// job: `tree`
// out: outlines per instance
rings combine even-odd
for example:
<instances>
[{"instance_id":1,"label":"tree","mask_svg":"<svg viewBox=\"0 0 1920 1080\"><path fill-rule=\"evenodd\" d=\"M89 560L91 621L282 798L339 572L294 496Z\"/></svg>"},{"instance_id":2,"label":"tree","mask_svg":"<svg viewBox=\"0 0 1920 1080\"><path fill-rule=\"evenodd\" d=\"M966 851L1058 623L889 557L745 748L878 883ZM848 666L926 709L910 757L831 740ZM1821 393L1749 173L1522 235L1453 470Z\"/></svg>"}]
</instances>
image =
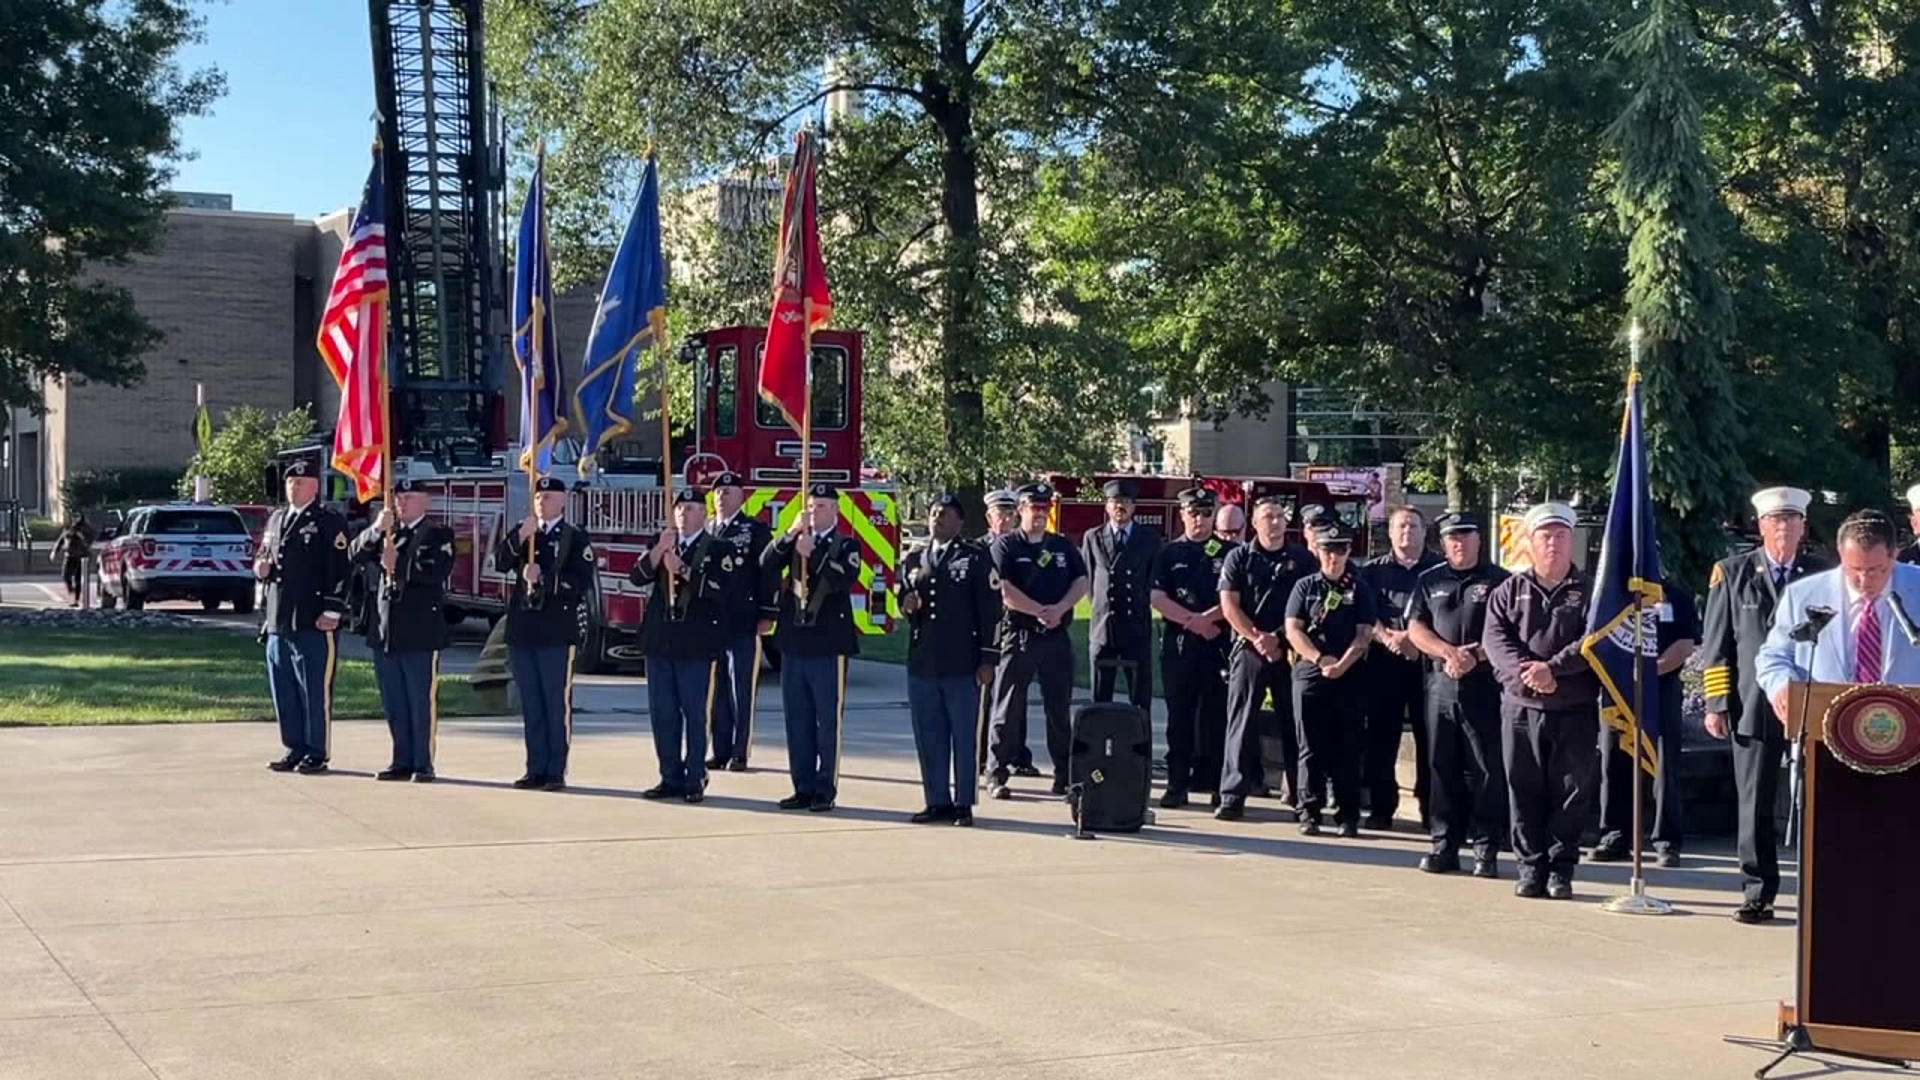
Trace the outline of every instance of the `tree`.
<instances>
[{"instance_id":1,"label":"tree","mask_svg":"<svg viewBox=\"0 0 1920 1080\"><path fill-rule=\"evenodd\" d=\"M192 494L194 476L208 476L213 500L225 503L255 503L268 495L262 490L266 471L278 453L312 443L315 431L313 415L300 407L274 416L250 405L227 411L205 450L196 453L177 489L182 497Z\"/></svg>"},{"instance_id":2,"label":"tree","mask_svg":"<svg viewBox=\"0 0 1920 1080\"><path fill-rule=\"evenodd\" d=\"M138 314L128 291L86 279L86 267L118 263L155 247L163 224L168 163L180 159L178 120L202 112L223 87L216 72L181 73L174 61L180 47L199 38L199 23L183 0L41 0L8 6L0 17L0 226L0 368L0 405L36 405L42 378L76 376L116 385L131 385L144 374L139 357L159 340L159 334Z\"/></svg>"},{"instance_id":3,"label":"tree","mask_svg":"<svg viewBox=\"0 0 1920 1080\"><path fill-rule=\"evenodd\" d=\"M1694 46L1693 30L1676 0L1651 0L1645 19L1621 39L1620 50L1635 84L1635 92L1610 133L1621 157L1613 194L1621 228L1629 238L1627 308L1643 343L1640 365L1647 400L1648 466L1654 494L1663 507L1666 565L1680 572L1702 573L1724 554L1723 522L1739 517L1752 481L1742 461L1736 402L1722 351L1734 332L1731 298L1717 271L1722 253L1717 239L1726 216L1719 199L1717 177L1703 149L1700 108L1689 87L1688 69Z\"/></svg>"}]
</instances>

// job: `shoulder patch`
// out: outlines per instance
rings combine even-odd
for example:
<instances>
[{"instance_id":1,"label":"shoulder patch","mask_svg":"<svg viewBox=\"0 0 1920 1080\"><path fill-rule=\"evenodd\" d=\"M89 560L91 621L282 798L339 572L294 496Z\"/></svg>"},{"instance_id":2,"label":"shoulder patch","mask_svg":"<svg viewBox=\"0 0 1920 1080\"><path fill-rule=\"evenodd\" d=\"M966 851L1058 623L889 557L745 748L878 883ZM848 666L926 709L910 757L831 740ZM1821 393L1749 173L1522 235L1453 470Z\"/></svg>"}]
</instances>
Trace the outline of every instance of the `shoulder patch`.
<instances>
[{"instance_id":1,"label":"shoulder patch","mask_svg":"<svg viewBox=\"0 0 1920 1080\"><path fill-rule=\"evenodd\" d=\"M594 559L594 552L590 544L582 546L581 552L582 557L590 561Z\"/></svg>"},{"instance_id":2,"label":"shoulder patch","mask_svg":"<svg viewBox=\"0 0 1920 1080\"><path fill-rule=\"evenodd\" d=\"M1710 576L1709 586L1710 588L1719 586L1723 581L1725 576L1724 569L1721 564L1717 563L1713 567Z\"/></svg>"},{"instance_id":3,"label":"shoulder patch","mask_svg":"<svg viewBox=\"0 0 1920 1080\"><path fill-rule=\"evenodd\" d=\"M349 545L349 541L344 531L336 533L334 543L335 549L345 551Z\"/></svg>"},{"instance_id":4,"label":"shoulder patch","mask_svg":"<svg viewBox=\"0 0 1920 1080\"><path fill-rule=\"evenodd\" d=\"M989 588L996 591L1000 590L1001 584L1001 578L997 569L990 566L988 582Z\"/></svg>"}]
</instances>

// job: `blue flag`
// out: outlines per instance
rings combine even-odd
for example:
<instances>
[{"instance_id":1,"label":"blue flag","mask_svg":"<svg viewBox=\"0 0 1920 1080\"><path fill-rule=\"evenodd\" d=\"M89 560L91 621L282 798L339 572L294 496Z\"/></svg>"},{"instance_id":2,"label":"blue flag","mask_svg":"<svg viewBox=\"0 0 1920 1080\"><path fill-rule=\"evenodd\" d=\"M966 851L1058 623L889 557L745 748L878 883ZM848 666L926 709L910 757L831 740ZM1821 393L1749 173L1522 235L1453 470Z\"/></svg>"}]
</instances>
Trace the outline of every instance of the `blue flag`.
<instances>
[{"instance_id":1,"label":"blue flag","mask_svg":"<svg viewBox=\"0 0 1920 1080\"><path fill-rule=\"evenodd\" d=\"M583 444L579 468L583 478L591 472L595 452L632 429L641 354L665 340L667 270L662 247L657 161L650 155L634 211L609 270L589 335L581 376L573 398Z\"/></svg>"},{"instance_id":2,"label":"blue flag","mask_svg":"<svg viewBox=\"0 0 1920 1080\"><path fill-rule=\"evenodd\" d=\"M544 473L550 470L554 442L567 428L564 407L563 376L554 329L552 285L546 226L544 175L544 153L537 162L520 220L516 245L512 304L513 352L520 379L521 403L521 451L519 467Z\"/></svg>"},{"instance_id":3,"label":"blue flag","mask_svg":"<svg viewBox=\"0 0 1920 1080\"><path fill-rule=\"evenodd\" d=\"M1649 487L1639 378L1637 370L1629 375L1626 406L1608 516L1582 652L1602 683L1601 720L1623 733L1622 747L1633 746L1632 735L1637 729L1639 763L1650 772L1658 772L1661 717L1657 671L1657 607L1664 601L1663 579ZM1638 615L1640 689L1637 703L1634 685L1636 617L1636 598L1639 602Z\"/></svg>"}]
</instances>

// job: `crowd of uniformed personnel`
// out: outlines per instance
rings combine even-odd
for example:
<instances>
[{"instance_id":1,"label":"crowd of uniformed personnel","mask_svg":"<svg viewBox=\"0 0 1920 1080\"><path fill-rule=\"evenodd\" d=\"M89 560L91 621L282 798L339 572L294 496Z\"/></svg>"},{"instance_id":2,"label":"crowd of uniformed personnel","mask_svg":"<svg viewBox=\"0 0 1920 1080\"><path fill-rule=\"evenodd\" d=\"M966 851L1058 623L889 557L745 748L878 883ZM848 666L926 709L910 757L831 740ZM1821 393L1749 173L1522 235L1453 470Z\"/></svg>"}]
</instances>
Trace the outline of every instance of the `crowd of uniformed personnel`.
<instances>
[{"instance_id":1,"label":"crowd of uniformed personnel","mask_svg":"<svg viewBox=\"0 0 1920 1080\"><path fill-rule=\"evenodd\" d=\"M1169 539L1134 518L1136 488L1120 479L1105 486L1107 521L1074 541L1048 528L1056 494L1044 483L989 494L984 535L963 537L965 506L949 493L931 501L928 541L902 559L895 595L908 633L906 683L925 799L913 822L971 825L982 778L991 799L1010 799L1015 778L1041 776L1027 742L1028 689L1038 684L1055 796L1066 792L1076 658L1069 633L1079 601L1091 598L1088 663L1094 701L1111 701L1123 676L1133 705L1151 705L1156 646L1166 702L1164 809L1181 809L1205 795L1217 819L1242 819L1253 795L1276 795L1305 834L1392 828L1400 797L1396 768L1404 729L1415 731L1418 819L1432 841L1421 871L1458 873L1469 849L1475 876L1496 878L1498 851L1513 851L1521 897L1569 898L1590 809L1601 810L1596 862L1627 857L1636 764L1599 725L1597 680L1581 652L1593 582L1573 565L1573 511L1548 502L1522 519L1528 566L1512 575L1485 558L1482 521L1461 511L1439 517L1437 555L1420 511L1402 506L1388 515L1389 552L1356 566L1351 528L1323 506L1301 510L1306 546L1288 539L1294 507L1278 498L1225 506L1205 487L1180 494L1178 535ZM641 635L659 780L642 797L703 802L712 772L748 769L763 635L778 642L792 810L833 811L838 794L848 659L859 651L849 592L861 573L859 543L838 531L838 491L815 483L796 522L781 535L742 511L743 479L725 472L711 486L720 513L709 521L706 491L674 491L671 529L637 558L630 580L651 591ZM332 678L351 565L379 567L365 626L394 747L380 781L435 780L436 684L454 542L423 489L401 479L390 505L358 536L318 499L318 463L297 459L286 470L287 505L273 513L254 572L267 588L262 634L285 754L271 768L313 774L329 770ZM1709 734L1733 741L1745 898L1738 919L1766 922L1780 882L1772 810L1785 734L1754 686L1754 659L1782 588L1821 565L1800 553L1808 493L1774 487L1754 495L1762 546L1715 565L1702 624L1689 594L1670 582L1657 618L1666 760L1678 764L1680 669L1702 644ZM572 738L572 670L596 565L586 533L565 519L566 484L539 479L532 514L503 537L492 557L508 582L505 641L523 709L527 770L514 787L563 790ZM1663 866L1679 861L1678 769L1664 769L1653 787L1650 836ZM1262 735L1275 734L1280 770L1269 774ZM1920 532L1920 485L1908 493Z\"/></svg>"}]
</instances>

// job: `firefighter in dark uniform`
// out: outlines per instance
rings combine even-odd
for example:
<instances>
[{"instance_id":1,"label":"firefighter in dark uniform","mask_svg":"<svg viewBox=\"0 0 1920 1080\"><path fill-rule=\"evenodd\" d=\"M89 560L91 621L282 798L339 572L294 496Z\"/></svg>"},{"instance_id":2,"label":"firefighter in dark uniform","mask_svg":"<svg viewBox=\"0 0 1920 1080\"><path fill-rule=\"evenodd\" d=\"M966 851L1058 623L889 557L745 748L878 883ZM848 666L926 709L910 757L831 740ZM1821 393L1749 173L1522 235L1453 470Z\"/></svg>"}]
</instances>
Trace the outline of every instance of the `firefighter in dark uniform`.
<instances>
[{"instance_id":1,"label":"firefighter in dark uniform","mask_svg":"<svg viewBox=\"0 0 1920 1080\"><path fill-rule=\"evenodd\" d=\"M839 516L839 493L831 484L815 483L809 489L807 507L787 533L764 549L762 567L778 589L776 641L782 654L781 686L792 795L778 803L782 809L834 810L837 795L848 658L859 652L848 589L860 578L861 558L859 542L835 532Z\"/></svg>"},{"instance_id":2,"label":"firefighter in dark uniform","mask_svg":"<svg viewBox=\"0 0 1920 1080\"><path fill-rule=\"evenodd\" d=\"M1390 551L1366 563L1358 572L1378 599L1381 630L1365 662L1366 729L1361 780L1369 808L1368 828L1391 830L1399 801L1397 770L1403 729L1411 725L1415 746L1415 793L1422 829L1431 829L1428 769L1429 751L1424 700L1424 665L1417 647L1405 632L1408 604L1420 575L1443 561L1426 547L1426 523L1418 508L1401 505L1388 516Z\"/></svg>"},{"instance_id":3,"label":"firefighter in dark uniform","mask_svg":"<svg viewBox=\"0 0 1920 1080\"><path fill-rule=\"evenodd\" d=\"M1232 546L1212 533L1217 497L1207 488L1192 488L1179 493L1180 510L1185 526L1184 536L1162 547L1153 574L1151 602L1164 618L1161 658L1167 704L1166 748L1167 780L1161 807L1184 808L1190 792L1211 792L1217 805L1226 722L1226 691L1224 668L1229 634L1219 602L1219 573Z\"/></svg>"},{"instance_id":4,"label":"firefighter in dark uniform","mask_svg":"<svg viewBox=\"0 0 1920 1080\"><path fill-rule=\"evenodd\" d=\"M1287 505L1278 496L1259 499L1253 510L1254 538L1226 553L1218 587L1222 612L1236 635L1231 643L1227 680L1227 723L1222 753L1221 798L1215 817L1235 821L1244 815L1245 801L1262 782L1260 713L1270 694L1282 733L1284 764L1296 808L1300 803L1297 741L1285 631L1286 605L1296 583L1320 568L1312 554L1285 540Z\"/></svg>"},{"instance_id":5,"label":"firefighter in dark uniform","mask_svg":"<svg viewBox=\"0 0 1920 1080\"><path fill-rule=\"evenodd\" d=\"M1571 899L1582 830L1591 804L1596 773L1599 680L1580 651L1592 598L1591 580L1572 565L1574 512L1564 504L1548 503L1530 508L1521 523L1529 544L1529 568L1513 575L1491 592L1484 627L1483 648L1502 687L1502 748L1509 789L1512 842L1520 870L1515 895L1527 898Z\"/></svg>"},{"instance_id":6,"label":"firefighter in dark uniform","mask_svg":"<svg viewBox=\"0 0 1920 1080\"><path fill-rule=\"evenodd\" d=\"M993 764L988 793L995 799L1011 798L1007 783L1019 747L1025 744L1028 687L1038 681L1045 715L1047 744L1053 768L1052 795L1064 795L1071 738L1070 713L1075 663L1069 633L1075 605L1089 592L1089 577L1081 552L1072 542L1046 528L1055 495L1051 486L1041 483L1019 488L1021 528L994 541L993 563L1000 577L1003 608L1000 661L995 680L992 724Z\"/></svg>"},{"instance_id":7,"label":"firefighter in dark uniform","mask_svg":"<svg viewBox=\"0 0 1920 1080\"><path fill-rule=\"evenodd\" d=\"M268 766L275 771L322 774L328 771L334 674L337 666L337 630L346 611L347 587L352 571L348 555L349 539L344 516L319 502L319 461L296 457L285 466L287 505L277 509L268 522L254 567L255 578L267 584L261 634L265 647L271 695L286 755Z\"/></svg>"},{"instance_id":8,"label":"firefighter in dark uniform","mask_svg":"<svg viewBox=\"0 0 1920 1080\"><path fill-rule=\"evenodd\" d=\"M771 604L766 575L759 572L762 554L772 539L772 530L765 522L743 511L744 480L731 470L715 477L713 491L717 511L708 529L732 548L737 570L726 577L725 647L712 710L713 720L711 755L706 761L707 769L740 772L747 770L757 703L757 686L762 653L761 636L773 630L771 623L763 620L762 611Z\"/></svg>"},{"instance_id":9,"label":"firefighter in dark uniform","mask_svg":"<svg viewBox=\"0 0 1920 1080\"><path fill-rule=\"evenodd\" d=\"M1420 766L1429 773L1432 850L1420 860L1419 868L1431 874L1458 872L1461 845L1471 843L1475 856L1474 876L1497 878L1497 854L1510 827L1507 786L1501 753L1499 688L1481 646L1490 593L1511 575L1499 566L1481 562L1482 528L1476 515L1454 511L1437 520L1445 561L1420 574L1408 603L1407 622L1410 638L1429 659L1426 681L1427 758Z\"/></svg>"},{"instance_id":10,"label":"firefighter in dark uniform","mask_svg":"<svg viewBox=\"0 0 1920 1080\"><path fill-rule=\"evenodd\" d=\"M385 509L349 544L349 555L359 566L372 568L378 573L368 603L364 629L394 747L389 767L375 775L377 780L431 782L435 779L434 755L437 741L437 684L440 653L451 641L444 607L446 587L453 568L455 536L451 529L426 517L432 511L432 496L420 482L402 477L392 483L393 509Z\"/></svg>"},{"instance_id":11,"label":"firefighter in dark uniform","mask_svg":"<svg viewBox=\"0 0 1920 1080\"><path fill-rule=\"evenodd\" d=\"M1707 731L1718 740L1731 738L1737 808L1738 854L1742 870L1744 899L1734 918L1748 925L1770 921L1780 883L1775 812L1781 759L1787 748L1785 730L1757 683L1756 654L1770 632L1780 595L1789 583L1827 568L1824 562L1799 553L1806 529L1805 511L1812 498L1806 490L1774 486L1752 496L1763 544L1756 550L1720 561L1712 569L1703 620L1701 645Z\"/></svg>"},{"instance_id":12,"label":"firefighter in dark uniform","mask_svg":"<svg viewBox=\"0 0 1920 1080\"><path fill-rule=\"evenodd\" d=\"M1003 488L987 493L984 499L987 529L978 542L986 550L990 562L994 543L1000 537L1016 531L1019 526L1019 496L1015 491ZM990 730L993 700L990 687L980 698L977 728L976 771L984 777L987 773L987 760L993 741ZM1035 766L1023 722L1018 734L1011 775L1021 777L1037 777L1041 774ZM1000 628L996 628L996 644L999 630L1005 626L1004 616Z\"/></svg>"},{"instance_id":13,"label":"firefighter in dark uniform","mask_svg":"<svg viewBox=\"0 0 1920 1080\"><path fill-rule=\"evenodd\" d=\"M1897 560L1904 563L1920 565L1920 483L1907 489L1906 496L1910 510L1909 524L1916 538L1914 542L1899 550Z\"/></svg>"},{"instance_id":14,"label":"firefighter in dark uniform","mask_svg":"<svg viewBox=\"0 0 1920 1080\"><path fill-rule=\"evenodd\" d=\"M1680 780L1683 728L1680 671L1698 645L1701 633L1696 605L1686 589L1669 576L1663 583L1664 600L1655 608L1660 724L1658 778L1651 779L1624 742L1625 733L1609 726L1600 735L1600 839L1588 858L1595 862L1625 861L1631 857L1633 817L1633 784L1638 777L1647 793L1646 829L1659 866L1671 867L1679 865L1683 834L1683 810Z\"/></svg>"},{"instance_id":15,"label":"firefighter in dark uniform","mask_svg":"<svg viewBox=\"0 0 1920 1080\"><path fill-rule=\"evenodd\" d=\"M518 789L564 790L572 735L572 679L579 638L580 607L594 598L596 569L590 542L584 531L564 519L568 490L562 479L546 477L535 482L535 511L499 541L495 551L495 569L508 577L505 639L511 673L521 698L527 756L526 773L513 784Z\"/></svg>"},{"instance_id":16,"label":"firefighter in dark uniform","mask_svg":"<svg viewBox=\"0 0 1920 1080\"><path fill-rule=\"evenodd\" d=\"M1316 836L1321 830L1323 793L1330 784L1337 807L1338 834L1346 839L1359 836L1360 804L1359 786L1364 742L1365 692L1354 670L1365 658L1380 618L1373 589L1362 580L1348 558L1354 534L1343 522L1323 520L1310 531L1321 570L1295 583L1286 606L1286 637L1297 659L1292 674L1295 713L1300 735L1299 773L1306 795L1302 808L1301 833Z\"/></svg>"},{"instance_id":17,"label":"firefighter in dark uniform","mask_svg":"<svg viewBox=\"0 0 1920 1080\"><path fill-rule=\"evenodd\" d=\"M1093 701L1112 701L1119 670L1126 671L1130 702L1150 714L1153 695L1152 623L1149 596L1154 565L1163 541L1157 530L1133 520L1139 491L1135 481L1123 478L1110 481L1103 486L1108 523L1086 531L1081 538L1081 551L1091 579L1092 614L1088 637Z\"/></svg>"},{"instance_id":18,"label":"firefighter in dark uniform","mask_svg":"<svg viewBox=\"0 0 1920 1080\"><path fill-rule=\"evenodd\" d=\"M978 783L978 718L999 659L1000 583L987 548L959 536L965 515L958 497L944 493L936 497L929 510L930 541L903 558L896 596L908 627L907 681L909 708L925 798L924 809L911 817L914 824L948 823L971 827Z\"/></svg>"},{"instance_id":19,"label":"firefighter in dark uniform","mask_svg":"<svg viewBox=\"0 0 1920 1080\"><path fill-rule=\"evenodd\" d=\"M758 563L746 564L735 545L707 529L705 501L699 492L687 486L676 493L673 506L674 527L638 557L629 574L631 583L651 589L645 606L641 633L647 668L649 716L660 772L660 782L640 794L647 799L681 798L690 803L703 802L708 779L707 738L716 702L723 694L722 682L727 652L730 609L734 600L733 578L740 573L758 577Z\"/></svg>"}]
</instances>

